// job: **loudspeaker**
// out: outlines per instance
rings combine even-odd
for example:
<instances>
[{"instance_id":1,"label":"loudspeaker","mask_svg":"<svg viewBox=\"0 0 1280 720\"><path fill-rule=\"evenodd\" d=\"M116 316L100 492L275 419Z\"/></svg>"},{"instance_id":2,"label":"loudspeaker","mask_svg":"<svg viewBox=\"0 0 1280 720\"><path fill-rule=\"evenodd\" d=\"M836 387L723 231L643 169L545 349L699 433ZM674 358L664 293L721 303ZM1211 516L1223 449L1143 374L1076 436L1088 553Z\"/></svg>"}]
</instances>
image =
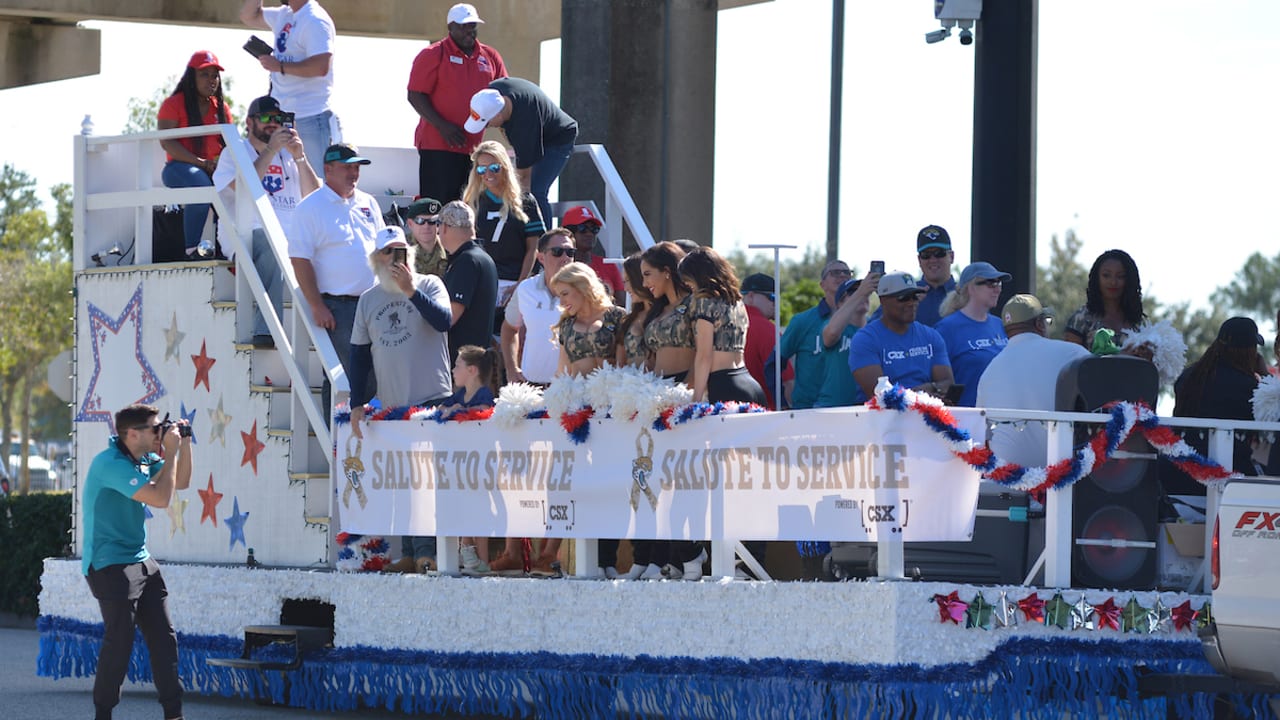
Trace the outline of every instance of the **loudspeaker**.
<instances>
[{"instance_id":1,"label":"loudspeaker","mask_svg":"<svg viewBox=\"0 0 1280 720\"><path fill-rule=\"evenodd\" d=\"M1017 585L1024 579L1028 538L1027 510L1028 502L1025 492L1000 492L996 494L980 494L978 506L980 512L975 521L973 540L966 542L911 542L904 545L904 575L915 580L983 585ZM824 560L824 571L829 580L864 579L877 575L878 547L873 543L847 543L834 547Z\"/></svg>"},{"instance_id":2,"label":"loudspeaker","mask_svg":"<svg viewBox=\"0 0 1280 720\"><path fill-rule=\"evenodd\" d=\"M1158 464L1153 457L1117 457L1098 466L1073 486L1073 525L1072 586L1117 589L1150 589L1155 586L1156 552L1154 548L1078 544L1073 540L1156 542L1160 493ZM1057 388L1057 410L1091 412L1114 400L1141 401L1154 406L1159 390L1158 372L1152 362L1129 356L1091 357L1074 361L1060 373ZM1118 454L1153 455L1153 450L1143 438L1133 435L1120 448ZM1077 426L1075 438L1077 446L1097 432L1099 426Z\"/></svg>"}]
</instances>

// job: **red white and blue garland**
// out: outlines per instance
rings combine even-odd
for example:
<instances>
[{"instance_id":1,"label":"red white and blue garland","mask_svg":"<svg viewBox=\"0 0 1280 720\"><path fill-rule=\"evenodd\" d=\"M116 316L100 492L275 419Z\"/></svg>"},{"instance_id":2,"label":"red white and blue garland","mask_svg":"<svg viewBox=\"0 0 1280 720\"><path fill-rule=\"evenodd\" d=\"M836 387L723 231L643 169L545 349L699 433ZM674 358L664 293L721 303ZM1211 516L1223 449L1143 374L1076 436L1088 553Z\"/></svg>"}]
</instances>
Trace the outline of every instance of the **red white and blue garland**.
<instances>
[{"instance_id":1,"label":"red white and blue garland","mask_svg":"<svg viewBox=\"0 0 1280 720\"><path fill-rule=\"evenodd\" d=\"M1095 467L1110 458L1119 446L1135 432L1140 433L1156 451L1200 483L1221 481L1233 476L1229 470L1192 449L1177 432L1161 424L1158 416L1145 404L1125 401L1106 405L1110 418L1088 441L1075 448L1071 457L1044 467L1027 467L1000 460L988 446L974 441L966 430L959 427L954 417L938 398L882 380L868 405L873 408L915 413L950 446L951 453L979 471L984 479L1040 497L1049 489L1066 487L1089 475Z\"/></svg>"},{"instance_id":2,"label":"red white and blue garland","mask_svg":"<svg viewBox=\"0 0 1280 720\"><path fill-rule=\"evenodd\" d=\"M367 536L343 532L337 535L335 539L342 548L339 552L336 562L336 568L341 572L359 572L363 571L376 572L383 570L390 561L389 546L385 539L379 536Z\"/></svg>"}]
</instances>

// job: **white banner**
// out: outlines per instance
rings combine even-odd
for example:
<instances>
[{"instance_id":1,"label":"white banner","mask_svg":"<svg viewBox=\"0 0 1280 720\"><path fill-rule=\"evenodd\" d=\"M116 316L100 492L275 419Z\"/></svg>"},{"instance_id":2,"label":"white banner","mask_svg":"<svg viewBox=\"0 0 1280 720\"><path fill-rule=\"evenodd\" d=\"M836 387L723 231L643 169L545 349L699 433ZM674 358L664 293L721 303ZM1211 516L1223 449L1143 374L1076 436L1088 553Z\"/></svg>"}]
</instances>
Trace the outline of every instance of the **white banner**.
<instances>
[{"instance_id":1,"label":"white banner","mask_svg":"<svg viewBox=\"0 0 1280 720\"><path fill-rule=\"evenodd\" d=\"M964 541L972 536L980 475L949 452L946 444L914 414L845 408L702 418L665 431L609 419L592 421L588 440L576 445L556 421L528 421L509 431L489 422L380 421L363 425L364 441L356 442L347 424L338 428L339 466L351 470L338 479L337 496L342 530L361 534L596 538L875 541L881 533L901 533L904 541ZM959 425L980 439L986 429L979 410L954 411Z\"/></svg>"}]
</instances>

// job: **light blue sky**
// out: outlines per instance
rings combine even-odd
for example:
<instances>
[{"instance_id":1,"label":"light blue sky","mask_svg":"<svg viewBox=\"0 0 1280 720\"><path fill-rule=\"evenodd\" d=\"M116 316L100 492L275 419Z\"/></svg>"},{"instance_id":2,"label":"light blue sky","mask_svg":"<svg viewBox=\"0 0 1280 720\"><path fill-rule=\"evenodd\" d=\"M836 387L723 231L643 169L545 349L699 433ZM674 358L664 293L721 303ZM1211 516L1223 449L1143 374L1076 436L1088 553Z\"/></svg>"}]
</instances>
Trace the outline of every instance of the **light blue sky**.
<instances>
[{"instance_id":1,"label":"light blue sky","mask_svg":"<svg viewBox=\"0 0 1280 720\"><path fill-rule=\"evenodd\" d=\"M1253 250L1273 255L1280 243L1274 212L1280 154L1276 133L1280 4L1270 0L1168 1L1160 3L1044 0L1040 1L1037 220L1038 257L1047 258L1049 237L1074 227L1084 240L1085 264L1108 247L1123 247L1136 257L1147 289L1165 302L1187 300L1202 305L1213 288L1227 283ZM922 35L936 27L929 0L851 1L847 11L842 191L841 258L864 269L871 258L885 259L889 268L915 270L913 238L918 227L936 222L950 229L961 267L968 259L971 154L973 50L953 39L927 46ZM830 6L825 0L779 0L720 13L718 57L715 245L723 249L755 243L825 244ZM240 103L265 90L265 76L240 48L249 31L93 23L104 30L102 75L0 92L4 146L0 159L35 175L42 187L72 179L71 141L85 113L93 115L97 134L114 134L124 124L129 96L145 96L182 68L192 49L205 46L220 54ZM414 115L403 98L409 63L425 42L339 37L335 104L349 139L363 145L411 146ZM558 72L558 43L545 45L544 79Z\"/></svg>"}]
</instances>

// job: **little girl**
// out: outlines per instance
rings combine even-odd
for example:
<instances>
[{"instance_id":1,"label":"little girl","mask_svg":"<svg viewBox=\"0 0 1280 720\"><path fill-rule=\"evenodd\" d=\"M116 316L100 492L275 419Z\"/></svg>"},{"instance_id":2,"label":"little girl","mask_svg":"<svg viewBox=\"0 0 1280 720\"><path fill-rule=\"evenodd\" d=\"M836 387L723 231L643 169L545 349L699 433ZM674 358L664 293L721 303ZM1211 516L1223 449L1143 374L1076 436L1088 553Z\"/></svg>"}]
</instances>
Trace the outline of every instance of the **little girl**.
<instances>
[{"instance_id":1,"label":"little girl","mask_svg":"<svg viewBox=\"0 0 1280 720\"><path fill-rule=\"evenodd\" d=\"M485 350L473 344L460 347L453 368L453 382L457 390L441 407L440 411L445 414L462 410L487 408L494 405L493 387L495 379L497 353L491 348ZM490 573L488 562L488 538L465 537L460 539L460 552L462 563L462 574L467 575L485 575Z\"/></svg>"},{"instance_id":2,"label":"little girl","mask_svg":"<svg viewBox=\"0 0 1280 720\"><path fill-rule=\"evenodd\" d=\"M481 409L491 407L495 404L493 389L495 378L497 352L491 348L483 349L474 345L465 345L460 348L452 370L455 393L442 404L441 412L446 414L465 409Z\"/></svg>"}]
</instances>

